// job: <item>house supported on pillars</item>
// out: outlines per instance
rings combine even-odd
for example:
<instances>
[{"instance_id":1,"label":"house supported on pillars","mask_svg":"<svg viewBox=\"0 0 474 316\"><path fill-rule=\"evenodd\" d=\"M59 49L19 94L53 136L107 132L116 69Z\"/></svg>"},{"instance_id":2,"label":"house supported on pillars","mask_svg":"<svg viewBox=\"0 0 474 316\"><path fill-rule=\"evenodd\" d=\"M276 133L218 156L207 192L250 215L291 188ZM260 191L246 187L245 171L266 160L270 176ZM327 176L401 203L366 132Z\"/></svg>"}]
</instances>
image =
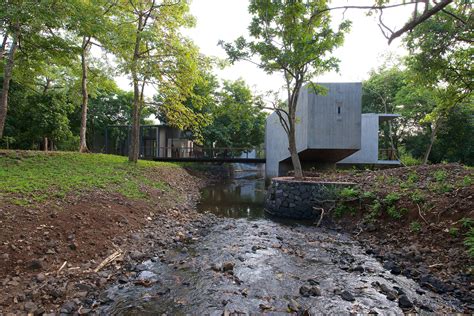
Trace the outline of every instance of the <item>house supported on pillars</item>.
<instances>
[{"instance_id":1,"label":"house supported on pillars","mask_svg":"<svg viewBox=\"0 0 474 316\"><path fill-rule=\"evenodd\" d=\"M361 114L361 107L362 87L361 83L320 83L327 88L327 95L317 95L306 88L302 89L299 96L297 109L296 140L298 153L304 170L311 167L322 168L333 168L340 162L346 164L396 165L400 162L394 159L384 160L379 159L378 137L379 133L379 122L396 117L396 115L386 114ZM288 148L288 138L281 125L277 113L273 113L266 120L265 146L266 150L266 176L270 178L285 175L292 167L290 154Z\"/></svg>"},{"instance_id":2,"label":"house supported on pillars","mask_svg":"<svg viewBox=\"0 0 474 316\"><path fill-rule=\"evenodd\" d=\"M185 156L192 153L194 146L193 142L186 137L186 133L176 128L165 125L144 125L140 127L140 148L139 157L148 159L155 158L167 158ZM128 156L131 134L131 126L121 125L119 126L108 126L105 131L105 153Z\"/></svg>"}]
</instances>

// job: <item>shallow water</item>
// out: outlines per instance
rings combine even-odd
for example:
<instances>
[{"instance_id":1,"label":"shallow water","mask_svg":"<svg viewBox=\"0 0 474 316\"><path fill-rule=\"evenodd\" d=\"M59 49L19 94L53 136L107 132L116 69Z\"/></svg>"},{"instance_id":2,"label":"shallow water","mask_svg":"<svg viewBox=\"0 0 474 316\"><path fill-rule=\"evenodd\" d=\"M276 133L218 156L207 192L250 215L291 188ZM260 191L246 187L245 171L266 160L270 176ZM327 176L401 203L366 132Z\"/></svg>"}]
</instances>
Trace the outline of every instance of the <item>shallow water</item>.
<instances>
[{"instance_id":1,"label":"shallow water","mask_svg":"<svg viewBox=\"0 0 474 316\"><path fill-rule=\"evenodd\" d=\"M151 286L145 287L132 282L111 287L105 294L107 302L100 311L104 314L143 315L168 314L219 315L233 313L252 314L256 313L285 314L291 311L332 314L363 313L376 312L382 314L402 314L396 298L393 302L380 292L380 284L385 285L398 296L404 293L422 314L429 310L440 313L451 310L453 305L438 295L425 290L421 292L418 284L402 276L396 276L385 270L376 259L366 254L356 241L344 234L312 226L285 222L276 222L264 216L262 204L264 195L262 180L248 179L233 179L224 185L205 188L199 210L212 212L223 217L222 221L212 229L210 233L191 244L167 251L163 255L143 264L135 281L141 279L151 281ZM315 286L320 288L321 296L303 297L299 292L301 286ZM220 268L224 262L231 262L234 266L231 272L223 272ZM355 301L344 300L340 295L344 290L354 295Z\"/></svg>"},{"instance_id":2,"label":"shallow water","mask_svg":"<svg viewBox=\"0 0 474 316\"><path fill-rule=\"evenodd\" d=\"M201 200L197 207L199 212L210 212L222 217L257 219L265 216L264 212L263 203L265 196L265 183L263 178L259 176L254 172L236 172L233 178L226 180L222 183L217 184L204 188L201 193Z\"/></svg>"}]
</instances>

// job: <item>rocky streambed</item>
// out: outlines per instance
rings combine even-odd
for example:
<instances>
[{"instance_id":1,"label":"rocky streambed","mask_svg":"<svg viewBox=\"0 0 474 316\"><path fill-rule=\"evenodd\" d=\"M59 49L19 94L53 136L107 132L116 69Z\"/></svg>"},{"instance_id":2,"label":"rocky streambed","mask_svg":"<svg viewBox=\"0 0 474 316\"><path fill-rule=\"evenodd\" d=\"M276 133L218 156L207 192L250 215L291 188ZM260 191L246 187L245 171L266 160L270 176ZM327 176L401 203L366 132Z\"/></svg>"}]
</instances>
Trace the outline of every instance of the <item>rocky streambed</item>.
<instances>
[{"instance_id":1,"label":"rocky streambed","mask_svg":"<svg viewBox=\"0 0 474 316\"><path fill-rule=\"evenodd\" d=\"M131 261L124 273L113 285L101 293L92 304L92 311L101 314L139 315L156 314L230 315L264 313L273 314L296 313L316 314L325 313L401 314L405 312L432 313L445 313L462 311L460 302L455 299L435 293L400 274L392 267L379 263L376 258L349 235L336 230L329 230L299 223L266 218L263 211L263 184L261 180L243 178L207 188L203 193L200 209L204 212L211 212L221 217L216 224L207 228L205 234L170 247L165 247L148 261Z\"/></svg>"},{"instance_id":2,"label":"rocky streambed","mask_svg":"<svg viewBox=\"0 0 474 316\"><path fill-rule=\"evenodd\" d=\"M347 235L333 231L298 224L280 223L267 220L225 219L213 228L209 234L196 242L165 251L158 256L132 268L128 280L120 281L99 296L102 304L98 312L102 314L128 314L132 315L165 314L227 315L231 314L307 312L311 314L327 313L400 314L408 311L447 313L457 311L458 301L447 300L439 295L421 288L417 283L400 275L396 275L383 267L374 257L367 255L361 247Z\"/></svg>"}]
</instances>

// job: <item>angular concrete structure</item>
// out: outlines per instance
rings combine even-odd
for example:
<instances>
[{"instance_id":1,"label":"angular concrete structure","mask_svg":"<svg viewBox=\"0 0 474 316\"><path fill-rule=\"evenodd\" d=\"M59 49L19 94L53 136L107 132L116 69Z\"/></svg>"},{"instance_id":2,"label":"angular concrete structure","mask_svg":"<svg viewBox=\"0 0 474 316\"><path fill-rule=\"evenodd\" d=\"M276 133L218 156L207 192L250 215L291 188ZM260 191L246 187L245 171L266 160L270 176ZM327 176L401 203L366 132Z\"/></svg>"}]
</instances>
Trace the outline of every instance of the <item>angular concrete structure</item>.
<instances>
[{"instance_id":1,"label":"angular concrete structure","mask_svg":"<svg viewBox=\"0 0 474 316\"><path fill-rule=\"evenodd\" d=\"M323 166L328 164L332 165L357 151L361 148L361 83L320 83L329 90L326 95L317 95L305 87L300 92L297 110L297 125L296 130L297 148L302 164L306 166L316 164ZM287 136L280 124L277 114L273 113L266 120L266 176L271 178L284 174L291 166L291 160L288 148Z\"/></svg>"},{"instance_id":2,"label":"angular concrete structure","mask_svg":"<svg viewBox=\"0 0 474 316\"><path fill-rule=\"evenodd\" d=\"M378 139L379 131L379 124L384 121L396 118L399 115L391 114L361 114L361 108L362 88L361 83L320 83L329 90L326 95L317 95L305 87L300 93L297 109L297 121L296 134L297 148L303 168L314 166L320 168L335 167L336 163L345 164L396 165L400 164L398 160L379 160L379 153ZM277 114L273 113L266 120L265 144L266 148L266 177L271 178L284 175L292 168L291 158L289 153L287 136L282 127Z\"/></svg>"},{"instance_id":3,"label":"angular concrete structure","mask_svg":"<svg viewBox=\"0 0 474 316\"><path fill-rule=\"evenodd\" d=\"M367 114L362 114L361 144L361 149L355 153L337 163L339 165L349 164L350 165L356 164L379 165L399 165L401 161L394 159L382 160L380 159L379 138L380 123L400 117L398 114L381 114L369 113Z\"/></svg>"}]
</instances>

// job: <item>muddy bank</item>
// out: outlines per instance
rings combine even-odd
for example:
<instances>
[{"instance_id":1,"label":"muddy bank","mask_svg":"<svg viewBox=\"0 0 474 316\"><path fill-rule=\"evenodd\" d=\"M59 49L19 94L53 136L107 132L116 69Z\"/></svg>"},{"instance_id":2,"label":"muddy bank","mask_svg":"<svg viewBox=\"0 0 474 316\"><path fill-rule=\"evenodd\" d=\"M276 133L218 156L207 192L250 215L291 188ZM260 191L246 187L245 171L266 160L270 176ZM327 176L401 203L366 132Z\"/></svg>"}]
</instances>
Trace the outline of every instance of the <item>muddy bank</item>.
<instances>
[{"instance_id":1,"label":"muddy bank","mask_svg":"<svg viewBox=\"0 0 474 316\"><path fill-rule=\"evenodd\" d=\"M0 294L0 314L14 313L25 314L88 312L88 307L93 307L96 297L106 285L117 281L121 276L123 271L130 271L132 267L143 261L158 255L163 250L176 245L181 245L197 238L214 222L214 217L196 213L195 205L199 195L199 189L208 183L207 181L192 175L183 168L155 168L149 176L167 184L170 190L162 190L145 186L141 189L148 191L148 199L134 199L126 198L121 195L99 190L86 192L77 192L60 199L52 197L47 203L35 203L25 206L11 204L1 205L0 216L2 227L0 234L1 245ZM103 267L100 267L104 260L114 254L113 261ZM201 174L193 170L192 174Z\"/></svg>"},{"instance_id":2,"label":"muddy bank","mask_svg":"<svg viewBox=\"0 0 474 316\"><path fill-rule=\"evenodd\" d=\"M474 301L472 293L474 289L473 270L474 260L469 255L464 241L474 222L474 175L473 170L458 164L420 166L374 171L358 171L331 173L310 173L306 175L327 180L350 181L358 184L357 190L346 192L346 198L353 201L346 203L341 203L331 210L330 223L350 233L363 244L367 252L377 258L386 268L399 275L404 275L420 283L424 288L446 296L450 296L459 299L466 312L474 312Z\"/></svg>"}]
</instances>

